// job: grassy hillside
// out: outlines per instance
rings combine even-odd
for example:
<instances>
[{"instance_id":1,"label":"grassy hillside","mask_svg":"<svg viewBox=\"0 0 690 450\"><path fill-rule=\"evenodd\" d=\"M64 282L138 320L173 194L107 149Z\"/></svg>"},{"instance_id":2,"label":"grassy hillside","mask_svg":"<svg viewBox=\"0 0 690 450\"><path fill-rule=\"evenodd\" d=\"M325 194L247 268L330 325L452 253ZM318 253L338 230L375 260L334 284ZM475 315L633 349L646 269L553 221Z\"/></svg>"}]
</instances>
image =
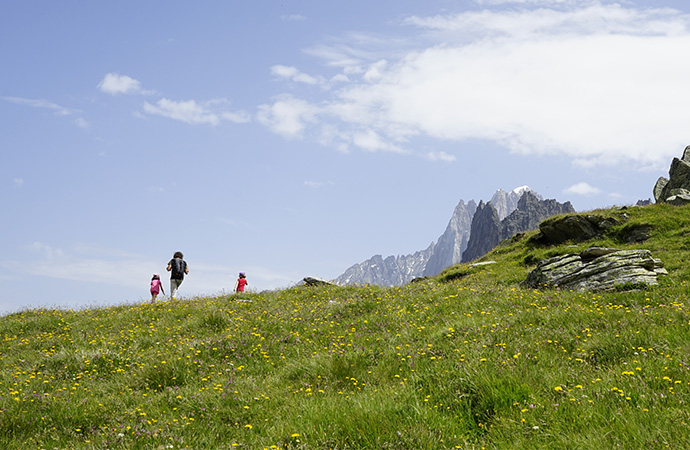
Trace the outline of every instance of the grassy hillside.
<instances>
[{"instance_id":1,"label":"grassy hillside","mask_svg":"<svg viewBox=\"0 0 690 450\"><path fill-rule=\"evenodd\" d=\"M600 240L568 246L534 247L528 234L505 243L484 258L497 263L474 267L463 265L450 268L440 275L397 288L359 287L298 287L277 292L132 305L79 311L37 309L0 318L0 449L454 449L593 449L690 448L690 314L687 297L690 249L690 208L655 205L597 213L629 217ZM602 293L522 289L519 284L539 259L594 246L649 249L664 262L670 274L648 290ZM646 243L630 245L619 241L625 227L641 223L653 226L652 236Z\"/></svg>"}]
</instances>

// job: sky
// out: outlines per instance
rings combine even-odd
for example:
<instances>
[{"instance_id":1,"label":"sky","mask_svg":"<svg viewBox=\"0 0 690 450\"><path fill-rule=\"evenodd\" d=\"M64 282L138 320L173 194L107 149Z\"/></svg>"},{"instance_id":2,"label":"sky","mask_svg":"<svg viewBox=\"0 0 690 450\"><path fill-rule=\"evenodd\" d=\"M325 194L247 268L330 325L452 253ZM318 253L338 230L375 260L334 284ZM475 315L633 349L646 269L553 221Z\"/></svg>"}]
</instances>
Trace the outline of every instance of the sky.
<instances>
[{"instance_id":1,"label":"sky","mask_svg":"<svg viewBox=\"0 0 690 450\"><path fill-rule=\"evenodd\" d=\"M686 1L494 0L203 1L129 1L107 2L34 0L0 3L0 200L3 212L0 216L0 315L35 308L80 308L147 302L152 273L160 273L168 293L166 266L175 251L182 251L191 271L178 291L183 298L230 293L240 270L246 272L250 290L258 291L290 287L306 276L332 279L373 255L405 255L425 248L442 234L459 200L489 200L495 191L527 185L544 197L572 203L579 212L652 198L653 186L690 142L690 6Z\"/></svg>"}]
</instances>

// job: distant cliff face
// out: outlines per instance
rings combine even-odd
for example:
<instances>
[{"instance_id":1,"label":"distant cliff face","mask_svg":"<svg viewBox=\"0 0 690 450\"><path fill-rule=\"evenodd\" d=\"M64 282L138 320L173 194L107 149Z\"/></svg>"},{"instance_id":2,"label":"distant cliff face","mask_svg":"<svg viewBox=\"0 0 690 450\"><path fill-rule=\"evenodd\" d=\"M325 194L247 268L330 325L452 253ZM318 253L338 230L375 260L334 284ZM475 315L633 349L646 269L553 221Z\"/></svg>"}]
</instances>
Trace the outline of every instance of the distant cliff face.
<instances>
[{"instance_id":1,"label":"distant cliff face","mask_svg":"<svg viewBox=\"0 0 690 450\"><path fill-rule=\"evenodd\" d=\"M481 202L473 218L467 250L463 252L462 261L466 262L479 258L491 250L503 240L521 232L537 229L540 222L552 216L576 211L569 202L562 204L553 199L541 200L531 191L526 191L519 200L516 209L503 220L499 220L497 212L491 203L483 204Z\"/></svg>"},{"instance_id":2,"label":"distant cliff face","mask_svg":"<svg viewBox=\"0 0 690 450\"><path fill-rule=\"evenodd\" d=\"M401 285L421 276L432 276L438 274L445 268L466 260L465 254L474 258L481 256L489 251L502 240L515 233L536 229L542 220L562 211L551 203L559 205L555 200L543 200L527 186L522 186L509 192L499 189L488 203L480 202L479 206L472 200L466 203L462 199L456 207L444 233L426 249L409 255L383 257L377 255L361 263L352 266L333 281L338 284L373 284L385 286ZM541 202L552 207L541 207ZM559 212L548 213L554 209ZM507 232L512 234L504 237ZM531 194L526 198L525 193Z\"/></svg>"},{"instance_id":3,"label":"distant cliff face","mask_svg":"<svg viewBox=\"0 0 690 450\"><path fill-rule=\"evenodd\" d=\"M491 203L484 203L481 201L472 220L470 238L467 249L463 253L463 260L465 261L474 259L479 256L486 254L500 242L501 230L501 222L497 212Z\"/></svg>"},{"instance_id":4,"label":"distant cliff face","mask_svg":"<svg viewBox=\"0 0 690 450\"><path fill-rule=\"evenodd\" d=\"M427 276L435 275L439 273L445 268L460 262L469 240L471 222L477 208L476 203L472 200L466 204L462 199L456 207L444 233L440 236L428 261L423 271L422 275Z\"/></svg>"}]
</instances>

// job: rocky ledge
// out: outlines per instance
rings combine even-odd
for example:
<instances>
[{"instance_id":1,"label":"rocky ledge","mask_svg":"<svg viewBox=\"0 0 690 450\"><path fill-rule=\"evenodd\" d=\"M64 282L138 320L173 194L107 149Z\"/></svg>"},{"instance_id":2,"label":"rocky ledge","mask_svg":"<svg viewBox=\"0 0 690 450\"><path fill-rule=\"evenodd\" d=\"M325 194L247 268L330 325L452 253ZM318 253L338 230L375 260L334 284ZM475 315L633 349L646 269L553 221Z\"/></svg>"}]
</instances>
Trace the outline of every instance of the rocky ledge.
<instances>
[{"instance_id":1,"label":"rocky ledge","mask_svg":"<svg viewBox=\"0 0 690 450\"><path fill-rule=\"evenodd\" d=\"M690 146L687 146L684 151L682 159L674 158L669 171L669 178L661 177L658 180L653 190L654 198L657 203L667 203L679 206L690 203Z\"/></svg>"},{"instance_id":2,"label":"rocky ledge","mask_svg":"<svg viewBox=\"0 0 690 450\"><path fill-rule=\"evenodd\" d=\"M645 249L631 250L624 250L608 248L592 247L578 254L568 254L540 261L535 269L529 273L523 284L528 287L534 288L541 287L554 287L584 291L599 291L620 288L630 288L640 285L657 285L657 275L667 274L660 259L653 258L651 252Z\"/></svg>"}]
</instances>

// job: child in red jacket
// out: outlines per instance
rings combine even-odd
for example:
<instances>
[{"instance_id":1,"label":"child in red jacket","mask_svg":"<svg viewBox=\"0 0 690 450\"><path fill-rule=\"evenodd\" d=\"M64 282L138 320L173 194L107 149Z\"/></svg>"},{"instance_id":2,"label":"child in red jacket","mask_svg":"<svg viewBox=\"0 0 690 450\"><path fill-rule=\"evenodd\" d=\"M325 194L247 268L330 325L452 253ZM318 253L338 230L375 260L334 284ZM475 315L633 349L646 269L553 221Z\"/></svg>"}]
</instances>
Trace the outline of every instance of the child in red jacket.
<instances>
[{"instance_id":1,"label":"child in red jacket","mask_svg":"<svg viewBox=\"0 0 690 450\"><path fill-rule=\"evenodd\" d=\"M244 292L244 287L248 284L245 273L241 272L240 271L239 276L239 277L235 285L234 291L237 293Z\"/></svg>"}]
</instances>

